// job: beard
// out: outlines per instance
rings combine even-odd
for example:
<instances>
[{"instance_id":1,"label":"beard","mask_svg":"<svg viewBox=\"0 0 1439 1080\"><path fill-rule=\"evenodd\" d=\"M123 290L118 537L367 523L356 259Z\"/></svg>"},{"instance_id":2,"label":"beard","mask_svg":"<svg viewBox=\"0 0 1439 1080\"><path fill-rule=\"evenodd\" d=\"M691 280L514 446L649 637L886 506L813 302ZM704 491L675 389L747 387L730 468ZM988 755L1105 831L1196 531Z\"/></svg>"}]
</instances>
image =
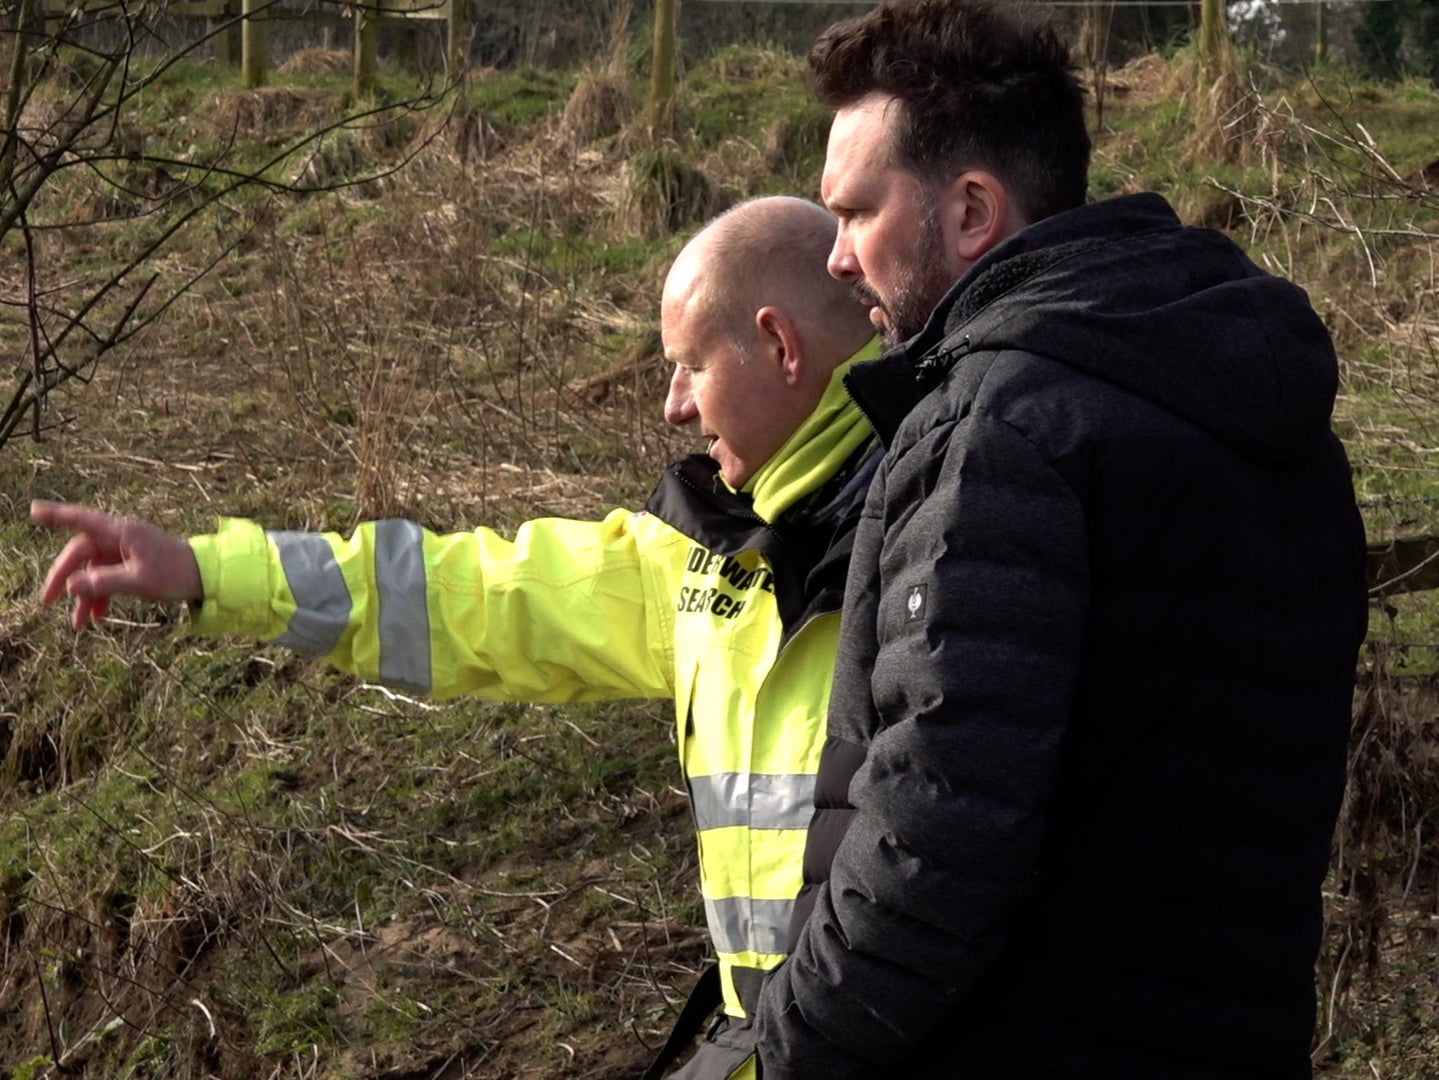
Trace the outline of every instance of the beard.
<instances>
[{"instance_id":1,"label":"beard","mask_svg":"<svg viewBox=\"0 0 1439 1080\"><path fill-rule=\"evenodd\" d=\"M857 298L880 309L885 317L881 337L886 347L893 347L921 332L936 306L956 280L944 257L937 201L926 207L919 229L917 246L898 274L892 293L886 297L864 282L857 282L852 288Z\"/></svg>"}]
</instances>

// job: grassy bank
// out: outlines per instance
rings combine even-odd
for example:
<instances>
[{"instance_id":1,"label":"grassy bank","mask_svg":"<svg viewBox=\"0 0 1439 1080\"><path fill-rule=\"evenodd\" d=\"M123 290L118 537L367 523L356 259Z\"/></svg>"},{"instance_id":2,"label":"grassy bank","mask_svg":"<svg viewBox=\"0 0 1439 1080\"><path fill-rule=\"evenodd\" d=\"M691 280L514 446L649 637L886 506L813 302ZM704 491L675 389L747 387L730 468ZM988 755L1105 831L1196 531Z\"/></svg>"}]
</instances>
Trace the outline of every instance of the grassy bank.
<instances>
[{"instance_id":1,"label":"grassy bank","mask_svg":"<svg viewBox=\"0 0 1439 1080\"><path fill-rule=\"evenodd\" d=\"M662 277L687 228L729 201L772 190L815 194L826 123L805 97L800 59L772 50L728 49L687 71L677 146L649 147L626 73L517 71L479 75L452 101L393 126L338 133L308 167L365 180L329 193L246 192L225 207L244 240L146 333L52 406L73 420L40 443L13 441L0 454L0 1069L19 1077L616 1077L637 1073L706 956L688 821L665 703L557 707L409 701L278 650L188 637L180 611L131 604L78 640L33 598L57 542L24 524L30 497L72 499L151 517L180 532L206 531L220 515L252 516L273 527L345 530L360 519L401 514L443 531L639 504L662 463L693 448L664 427L655 307ZM1160 189L1188 219L1227 229L1263 263L1303 284L1334 331L1344 368L1337 426L1351 452L1372 538L1439 530L1435 481L1439 196L1430 186L1439 97L1421 85L1369 86L1327 70L1309 82L1254 69L1255 93L1236 101L1240 144L1216 159L1194 152L1185 59L1152 57L1108 77L1093 193ZM1439 876L1428 817L1439 798L1430 677L1439 636L1431 593L1386 600L1366 654L1350 798L1330 886L1319 1073L1332 1077L1418 1077L1439 1072L1433 963ZM340 105L345 79L242 93L190 69L153 95L152 138L173 138L177 154L227 123L256 148ZM79 275L124 251L129 223L119 218L75 235L62 251ZM212 257L200 239L166 256L183 271ZM56 196L89 207L106 192L80 185Z\"/></svg>"}]
</instances>

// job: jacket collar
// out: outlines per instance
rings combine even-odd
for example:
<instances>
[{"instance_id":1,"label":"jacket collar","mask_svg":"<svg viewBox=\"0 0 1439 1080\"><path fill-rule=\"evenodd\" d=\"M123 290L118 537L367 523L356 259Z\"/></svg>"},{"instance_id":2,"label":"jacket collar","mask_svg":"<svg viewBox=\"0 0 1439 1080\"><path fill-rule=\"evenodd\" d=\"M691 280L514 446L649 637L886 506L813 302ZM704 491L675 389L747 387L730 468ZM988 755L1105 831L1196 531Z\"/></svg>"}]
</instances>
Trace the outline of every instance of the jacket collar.
<instances>
[{"instance_id":1,"label":"jacket collar","mask_svg":"<svg viewBox=\"0 0 1439 1080\"><path fill-rule=\"evenodd\" d=\"M846 385L885 446L889 446L905 417L944 377L956 361L971 349L972 336L964 331L986 308L1020 285L1070 257L1112 241L1116 233L1180 228L1180 222L1169 205L1159 194L1143 193L1093 203L1044 219L1005 239L976 263L948 290L919 333L869 362L856 364L845 377Z\"/></svg>"}]
</instances>

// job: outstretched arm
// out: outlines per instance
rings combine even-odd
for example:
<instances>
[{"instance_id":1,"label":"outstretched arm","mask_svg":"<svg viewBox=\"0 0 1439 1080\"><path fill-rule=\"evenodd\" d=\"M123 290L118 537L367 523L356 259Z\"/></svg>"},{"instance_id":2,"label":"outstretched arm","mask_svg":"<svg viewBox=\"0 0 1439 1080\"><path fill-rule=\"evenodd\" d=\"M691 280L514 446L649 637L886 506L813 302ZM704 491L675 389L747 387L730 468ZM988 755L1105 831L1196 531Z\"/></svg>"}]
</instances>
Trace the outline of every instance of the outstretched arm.
<instances>
[{"instance_id":1,"label":"outstretched arm","mask_svg":"<svg viewBox=\"0 0 1439 1080\"><path fill-rule=\"evenodd\" d=\"M74 599L71 620L77 631L105 616L112 596L125 595L156 601L202 601L203 590L197 561L187 541L137 519L109 514L75 505L36 500L31 506L31 520L42 526L73 531L74 535L51 565L42 588L41 601L48 605L64 594Z\"/></svg>"},{"instance_id":2,"label":"outstretched arm","mask_svg":"<svg viewBox=\"0 0 1439 1080\"><path fill-rule=\"evenodd\" d=\"M67 593L75 602L71 620L78 630L104 616L111 595L197 602L191 628L205 635L240 635L325 657L342 670L440 699L468 692L493 699L544 702L669 696L673 691L673 614L676 568L682 567L691 542L651 516L617 509L598 522L540 519L525 523L511 541L486 528L440 536L407 521L362 522L347 539L335 533L267 532L254 522L226 518L215 533L182 540L144 522L61 504L35 503L31 515L37 523L78 532L52 566L41 593L46 604Z\"/></svg>"}]
</instances>

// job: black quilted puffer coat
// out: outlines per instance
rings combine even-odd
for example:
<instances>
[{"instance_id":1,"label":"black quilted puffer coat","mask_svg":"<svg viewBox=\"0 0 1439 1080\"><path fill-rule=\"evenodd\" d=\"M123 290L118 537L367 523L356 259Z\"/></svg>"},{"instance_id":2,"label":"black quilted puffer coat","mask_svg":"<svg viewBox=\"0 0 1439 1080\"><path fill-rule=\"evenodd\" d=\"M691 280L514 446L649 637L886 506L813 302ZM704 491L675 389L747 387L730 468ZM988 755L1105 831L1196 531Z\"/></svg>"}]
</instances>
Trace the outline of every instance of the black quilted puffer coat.
<instances>
[{"instance_id":1,"label":"black quilted puffer coat","mask_svg":"<svg viewBox=\"0 0 1439 1080\"><path fill-rule=\"evenodd\" d=\"M1300 289L1260 270L1220 233L1183 227L1162 198L1142 194L1094 204L1039 222L996 247L955 286L920 336L851 374L851 390L889 446L855 539L829 726L806 862L808 885L792 957L766 979L756 1020L766 1080L863 1076L1168 1080L1308 1077L1323 880L1343 786L1356 654L1365 632L1364 543L1345 454L1329 426L1338 375L1329 336Z\"/></svg>"}]
</instances>

